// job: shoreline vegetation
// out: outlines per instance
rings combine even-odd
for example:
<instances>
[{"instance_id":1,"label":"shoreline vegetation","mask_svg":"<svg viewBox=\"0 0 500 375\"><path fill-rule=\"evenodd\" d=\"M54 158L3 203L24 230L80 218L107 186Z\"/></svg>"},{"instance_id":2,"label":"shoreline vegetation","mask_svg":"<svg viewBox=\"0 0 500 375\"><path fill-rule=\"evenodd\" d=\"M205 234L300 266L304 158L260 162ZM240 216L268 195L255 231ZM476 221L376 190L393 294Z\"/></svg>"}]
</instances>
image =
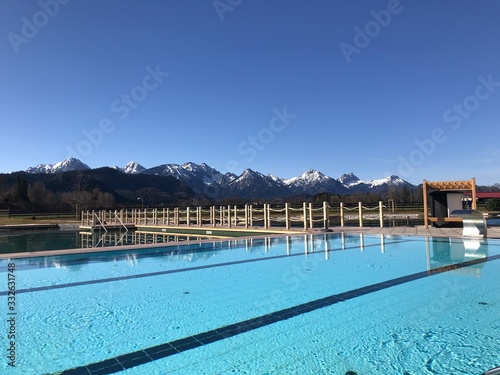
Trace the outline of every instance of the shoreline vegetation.
<instances>
[{"instance_id":1,"label":"shoreline vegetation","mask_svg":"<svg viewBox=\"0 0 500 375\"><path fill-rule=\"evenodd\" d=\"M45 224L78 224L80 221L75 218L75 215L68 214L50 215L42 214L38 215L25 214L21 215L11 215L11 217L0 217L0 226L11 225L22 225Z\"/></svg>"}]
</instances>

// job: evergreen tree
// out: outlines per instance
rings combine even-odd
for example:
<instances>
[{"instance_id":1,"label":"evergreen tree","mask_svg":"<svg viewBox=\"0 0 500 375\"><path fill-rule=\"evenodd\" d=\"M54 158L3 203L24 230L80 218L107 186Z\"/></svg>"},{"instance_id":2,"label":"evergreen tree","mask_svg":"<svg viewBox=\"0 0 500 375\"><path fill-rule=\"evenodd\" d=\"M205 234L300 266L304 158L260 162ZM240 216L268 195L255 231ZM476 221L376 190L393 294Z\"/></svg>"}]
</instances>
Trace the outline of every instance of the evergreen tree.
<instances>
[{"instance_id":1,"label":"evergreen tree","mask_svg":"<svg viewBox=\"0 0 500 375\"><path fill-rule=\"evenodd\" d=\"M486 209L489 211L500 211L500 199L498 198L491 198L493 199L488 199L488 201L486 203Z\"/></svg>"},{"instance_id":2,"label":"evergreen tree","mask_svg":"<svg viewBox=\"0 0 500 375\"><path fill-rule=\"evenodd\" d=\"M20 177L19 174L16 178L16 182L15 195L17 199L21 201L27 202L29 201L28 194L28 185L25 179Z\"/></svg>"}]
</instances>

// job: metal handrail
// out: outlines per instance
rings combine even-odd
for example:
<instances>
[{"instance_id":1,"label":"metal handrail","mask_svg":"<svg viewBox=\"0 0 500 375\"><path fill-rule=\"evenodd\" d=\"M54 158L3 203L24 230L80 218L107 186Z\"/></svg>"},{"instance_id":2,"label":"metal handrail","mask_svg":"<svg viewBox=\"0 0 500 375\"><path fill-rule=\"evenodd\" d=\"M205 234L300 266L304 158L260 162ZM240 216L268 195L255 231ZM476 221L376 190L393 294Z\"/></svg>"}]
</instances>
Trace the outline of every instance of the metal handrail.
<instances>
[{"instance_id":1,"label":"metal handrail","mask_svg":"<svg viewBox=\"0 0 500 375\"><path fill-rule=\"evenodd\" d=\"M486 371L481 375L500 375L500 366L498 367L496 367Z\"/></svg>"}]
</instances>

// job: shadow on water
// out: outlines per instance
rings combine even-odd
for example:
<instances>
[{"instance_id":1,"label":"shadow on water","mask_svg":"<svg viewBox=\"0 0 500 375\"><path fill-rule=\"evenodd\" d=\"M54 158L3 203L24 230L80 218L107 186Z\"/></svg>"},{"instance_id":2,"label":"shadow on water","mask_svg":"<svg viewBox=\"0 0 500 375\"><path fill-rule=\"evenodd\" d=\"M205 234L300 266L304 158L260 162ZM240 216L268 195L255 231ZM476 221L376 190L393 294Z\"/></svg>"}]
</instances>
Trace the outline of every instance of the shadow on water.
<instances>
[{"instance_id":1,"label":"shadow on water","mask_svg":"<svg viewBox=\"0 0 500 375\"><path fill-rule=\"evenodd\" d=\"M97 231L91 233L71 231L37 231L39 232L6 233L0 235L0 253L4 254L26 252L32 252L52 250L72 249L115 246L148 244L155 243L166 243L174 241L179 242L198 239L198 237L186 236L173 236L138 233L131 231L127 232L111 231L104 233Z\"/></svg>"},{"instance_id":2,"label":"shadow on water","mask_svg":"<svg viewBox=\"0 0 500 375\"><path fill-rule=\"evenodd\" d=\"M39 231L27 233L26 232L18 233L10 233L0 235L0 253L7 253L28 252L50 250L56 250L76 248L80 247L80 237L78 232L70 231Z\"/></svg>"}]
</instances>

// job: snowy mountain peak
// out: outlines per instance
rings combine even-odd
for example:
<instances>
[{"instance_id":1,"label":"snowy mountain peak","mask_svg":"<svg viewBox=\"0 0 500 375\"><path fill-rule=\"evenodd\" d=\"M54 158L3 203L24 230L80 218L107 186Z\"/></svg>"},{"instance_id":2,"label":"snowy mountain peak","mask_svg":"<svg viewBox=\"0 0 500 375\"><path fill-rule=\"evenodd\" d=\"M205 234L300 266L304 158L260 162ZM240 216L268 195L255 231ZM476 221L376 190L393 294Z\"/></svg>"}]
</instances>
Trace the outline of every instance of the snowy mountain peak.
<instances>
[{"instance_id":1,"label":"snowy mountain peak","mask_svg":"<svg viewBox=\"0 0 500 375\"><path fill-rule=\"evenodd\" d=\"M210 184L223 180L227 177L214 168L211 167L205 163L198 164L191 162L187 162L182 165L181 168L197 179L202 180L206 184Z\"/></svg>"},{"instance_id":2,"label":"snowy mountain peak","mask_svg":"<svg viewBox=\"0 0 500 375\"><path fill-rule=\"evenodd\" d=\"M395 175L391 175L381 179L368 181L365 183L373 187L374 187L382 185L394 185L398 186L409 185L411 184Z\"/></svg>"},{"instance_id":3,"label":"snowy mountain peak","mask_svg":"<svg viewBox=\"0 0 500 375\"><path fill-rule=\"evenodd\" d=\"M344 174L339 178L339 181L345 186L350 186L358 184L363 182L358 178L358 177L351 172L350 173Z\"/></svg>"},{"instance_id":4,"label":"snowy mountain peak","mask_svg":"<svg viewBox=\"0 0 500 375\"><path fill-rule=\"evenodd\" d=\"M300 175L300 176L285 180L284 181L286 185L308 185L333 180L332 178L325 175L317 170L309 169Z\"/></svg>"},{"instance_id":5,"label":"snowy mountain peak","mask_svg":"<svg viewBox=\"0 0 500 375\"><path fill-rule=\"evenodd\" d=\"M181 167L186 170L191 171L199 169L201 166L196 164L192 162L183 163Z\"/></svg>"},{"instance_id":6,"label":"snowy mountain peak","mask_svg":"<svg viewBox=\"0 0 500 375\"><path fill-rule=\"evenodd\" d=\"M241 175L231 182L232 185L242 184L247 186L251 184L256 184L261 186L265 186L267 187L272 186L274 187L283 186L282 182L275 181L274 179L269 176L266 176L259 172L254 171L251 169L246 169Z\"/></svg>"},{"instance_id":7,"label":"snowy mountain peak","mask_svg":"<svg viewBox=\"0 0 500 375\"><path fill-rule=\"evenodd\" d=\"M141 173L147 169L140 164L134 161L132 161L128 163L122 168L122 171L128 174L137 174Z\"/></svg>"},{"instance_id":8,"label":"snowy mountain peak","mask_svg":"<svg viewBox=\"0 0 500 375\"><path fill-rule=\"evenodd\" d=\"M318 171L313 169L310 169L306 171L300 176L325 176L320 172Z\"/></svg>"},{"instance_id":9,"label":"snowy mountain peak","mask_svg":"<svg viewBox=\"0 0 500 375\"><path fill-rule=\"evenodd\" d=\"M269 174L268 177L272 179L275 182L280 184L284 184L284 179L272 174Z\"/></svg>"},{"instance_id":10,"label":"snowy mountain peak","mask_svg":"<svg viewBox=\"0 0 500 375\"><path fill-rule=\"evenodd\" d=\"M281 197L287 193L287 189L281 181L275 181L272 177L263 175L262 173L254 171L250 169L246 169L241 175L226 185L225 194L230 197L248 198L249 197Z\"/></svg>"},{"instance_id":11,"label":"snowy mountain peak","mask_svg":"<svg viewBox=\"0 0 500 375\"><path fill-rule=\"evenodd\" d=\"M253 171L252 169L246 169L238 179L242 179L259 177L263 176L261 173Z\"/></svg>"},{"instance_id":12,"label":"snowy mountain peak","mask_svg":"<svg viewBox=\"0 0 500 375\"><path fill-rule=\"evenodd\" d=\"M40 164L35 167L31 167L26 170L27 173L39 173L50 174L59 173L76 170L89 170L90 168L89 166L83 163L78 159L74 158L70 158L54 164Z\"/></svg>"},{"instance_id":13,"label":"snowy mountain peak","mask_svg":"<svg viewBox=\"0 0 500 375\"><path fill-rule=\"evenodd\" d=\"M204 163L200 164L195 163L191 162L188 162L181 165L181 168L187 171L195 173L212 173L212 175L215 171L216 173L220 173L213 168Z\"/></svg>"},{"instance_id":14,"label":"snowy mountain peak","mask_svg":"<svg viewBox=\"0 0 500 375\"><path fill-rule=\"evenodd\" d=\"M334 192L344 193L346 189L338 180L330 177L316 170L310 169L299 176L284 181L285 185L291 190L293 194L315 194L325 192Z\"/></svg>"}]
</instances>

